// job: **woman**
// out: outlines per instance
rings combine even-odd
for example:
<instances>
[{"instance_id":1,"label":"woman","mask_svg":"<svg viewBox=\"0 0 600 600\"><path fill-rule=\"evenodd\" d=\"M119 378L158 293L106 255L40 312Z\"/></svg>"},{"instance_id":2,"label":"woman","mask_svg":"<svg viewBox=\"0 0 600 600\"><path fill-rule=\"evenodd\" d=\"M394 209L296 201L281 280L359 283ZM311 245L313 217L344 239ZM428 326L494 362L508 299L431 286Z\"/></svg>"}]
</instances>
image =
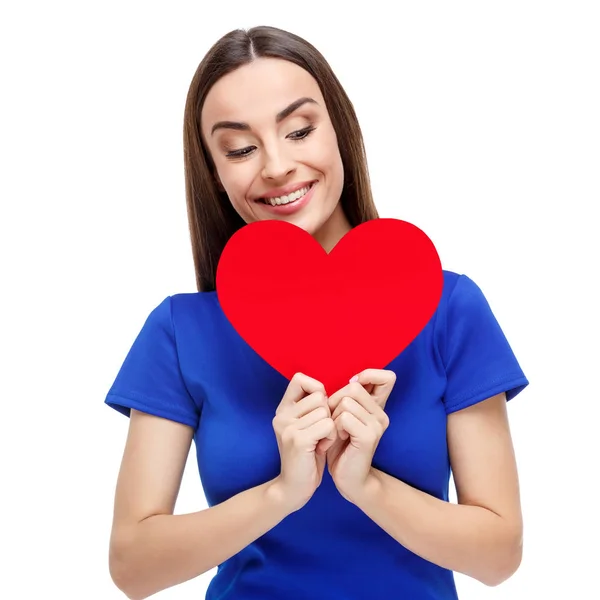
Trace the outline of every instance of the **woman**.
<instances>
[{"instance_id":1,"label":"woman","mask_svg":"<svg viewBox=\"0 0 600 600\"><path fill-rule=\"evenodd\" d=\"M199 293L170 295L152 311L128 354L105 402L130 418L129 432L117 486L109 563L114 582L131 598L144 598L219 566L206 598L369 599L400 597L416 600L457 598L453 570L495 586L513 574L521 561L522 524L517 475L505 404L529 384L479 288L466 276L444 271L444 291L435 315L419 335L385 370L367 369L327 399L321 383L301 373L288 382L243 342L219 309L214 277L220 254L231 235L246 223L267 219L284 219L308 231L328 252L353 227L378 216L373 203L360 129L350 101L322 55L302 38L269 26L229 32L210 49L193 78L185 110L185 169L188 213ZM195 443L200 476L210 508L193 514L172 515L192 438ZM448 503L450 467L457 487L458 504Z\"/></svg>"}]
</instances>

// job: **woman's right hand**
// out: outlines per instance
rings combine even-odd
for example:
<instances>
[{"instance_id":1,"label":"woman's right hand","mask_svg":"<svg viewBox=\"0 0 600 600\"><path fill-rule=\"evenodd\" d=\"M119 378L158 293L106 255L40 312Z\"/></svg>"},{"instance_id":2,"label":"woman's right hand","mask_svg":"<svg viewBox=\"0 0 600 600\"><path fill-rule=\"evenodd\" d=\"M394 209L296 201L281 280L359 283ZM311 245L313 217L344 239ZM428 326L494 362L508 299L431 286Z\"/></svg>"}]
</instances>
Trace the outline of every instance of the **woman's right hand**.
<instances>
[{"instance_id":1,"label":"woman's right hand","mask_svg":"<svg viewBox=\"0 0 600 600\"><path fill-rule=\"evenodd\" d=\"M333 444L337 438L336 428L332 419L324 387L322 383L301 373L296 373L291 380L277 409L273 423L281 460L281 472L274 482L285 501L296 511L306 504L321 483L326 461L326 452Z\"/></svg>"}]
</instances>

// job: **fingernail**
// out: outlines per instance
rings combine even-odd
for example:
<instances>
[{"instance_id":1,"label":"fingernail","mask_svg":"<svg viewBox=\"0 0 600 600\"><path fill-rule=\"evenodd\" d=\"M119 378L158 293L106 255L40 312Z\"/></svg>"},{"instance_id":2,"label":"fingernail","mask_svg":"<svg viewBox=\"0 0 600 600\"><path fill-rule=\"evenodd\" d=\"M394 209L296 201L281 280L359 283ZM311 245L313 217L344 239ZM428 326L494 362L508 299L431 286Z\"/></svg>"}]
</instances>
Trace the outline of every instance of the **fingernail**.
<instances>
[{"instance_id":1,"label":"fingernail","mask_svg":"<svg viewBox=\"0 0 600 600\"><path fill-rule=\"evenodd\" d=\"M356 375L352 377L349 381L350 383L358 381L358 375Z\"/></svg>"}]
</instances>

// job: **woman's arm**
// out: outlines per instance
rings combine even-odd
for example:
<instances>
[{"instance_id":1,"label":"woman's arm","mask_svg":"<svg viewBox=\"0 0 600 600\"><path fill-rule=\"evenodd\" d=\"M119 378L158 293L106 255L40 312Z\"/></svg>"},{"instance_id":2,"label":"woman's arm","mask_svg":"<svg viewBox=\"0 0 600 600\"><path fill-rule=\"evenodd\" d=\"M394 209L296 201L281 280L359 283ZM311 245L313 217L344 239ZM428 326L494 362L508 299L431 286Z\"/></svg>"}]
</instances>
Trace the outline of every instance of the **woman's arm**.
<instances>
[{"instance_id":1,"label":"woman's arm","mask_svg":"<svg viewBox=\"0 0 600 600\"><path fill-rule=\"evenodd\" d=\"M449 452L457 494L458 504L448 503L414 488L383 472L373 468L373 476L364 495L354 501L371 519L409 550L427 560L445 568L468 575L489 586L498 585L514 574L521 562L523 529L516 464L507 415L505 394L503 393L465 409L449 414L447 427Z\"/></svg>"},{"instance_id":2,"label":"woman's arm","mask_svg":"<svg viewBox=\"0 0 600 600\"><path fill-rule=\"evenodd\" d=\"M219 565L275 526L293 511L279 494L274 480L245 491L216 506L192 514L173 515L174 508L193 434L192 427L132 410L127 441L117 485L109 563L111 576L117 587L133 600L141 600L158 592L191 579Z\"/></svg>"}]
</instances>

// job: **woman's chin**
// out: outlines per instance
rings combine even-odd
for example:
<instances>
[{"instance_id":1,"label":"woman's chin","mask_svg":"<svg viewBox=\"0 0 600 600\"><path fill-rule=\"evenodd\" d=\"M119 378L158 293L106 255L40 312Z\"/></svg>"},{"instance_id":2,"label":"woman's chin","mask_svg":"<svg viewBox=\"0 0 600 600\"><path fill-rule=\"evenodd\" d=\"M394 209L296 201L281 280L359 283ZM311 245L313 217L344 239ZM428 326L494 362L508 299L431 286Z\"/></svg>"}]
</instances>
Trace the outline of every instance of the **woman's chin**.
<instances>
[{"instance_id":1,"label":"woman's chin","mask_svg":"<svg viewBox=\"0 0 600 600\"><path fill-rule=\"evenodd\" d=\"M312 236L318 231L319 227L309 215L294 214L289 216L285 215L281 215L273 216L272 218L279 221L284 221L294 225L298 227L308 233Z\"/></svg>"}]
</instances>

